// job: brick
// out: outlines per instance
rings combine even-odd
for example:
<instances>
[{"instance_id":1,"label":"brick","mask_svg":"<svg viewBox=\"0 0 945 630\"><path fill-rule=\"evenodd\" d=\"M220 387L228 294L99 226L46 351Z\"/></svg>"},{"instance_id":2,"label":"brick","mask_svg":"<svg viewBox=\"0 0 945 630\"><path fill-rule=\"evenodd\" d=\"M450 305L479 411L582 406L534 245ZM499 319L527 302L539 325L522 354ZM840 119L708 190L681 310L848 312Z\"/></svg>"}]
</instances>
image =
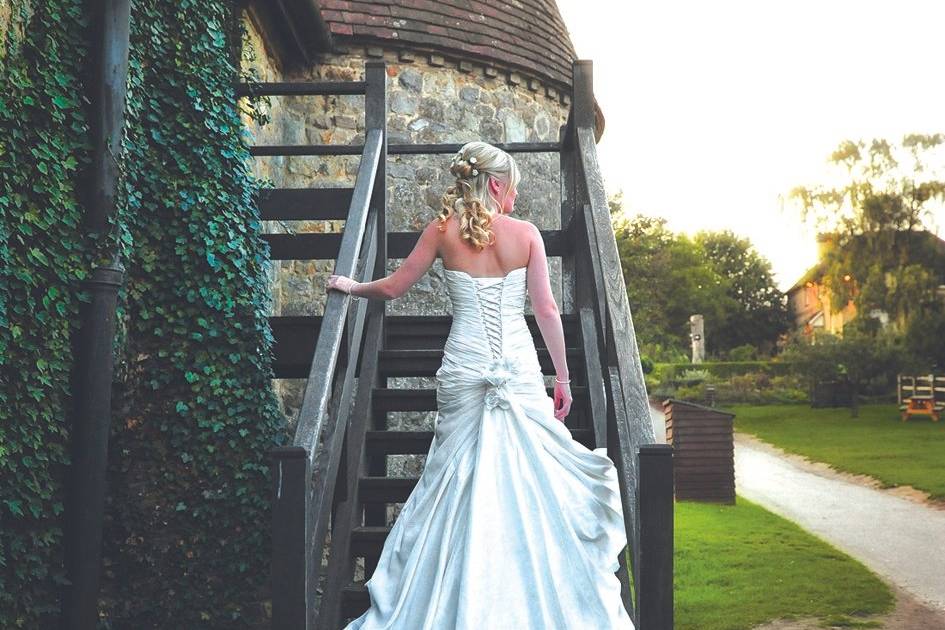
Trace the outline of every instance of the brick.
<instances>
[{"instance_id":1,"label":"brick","mask_svg":"<svg viewBox=\"0 0 945 630\"><path fill-rule=\"evenodd\" d=\"M337 22L329 22L330 32L346 35L353 35L353 30L351 25L341 23Z\"/></svg>"}]
</instances>

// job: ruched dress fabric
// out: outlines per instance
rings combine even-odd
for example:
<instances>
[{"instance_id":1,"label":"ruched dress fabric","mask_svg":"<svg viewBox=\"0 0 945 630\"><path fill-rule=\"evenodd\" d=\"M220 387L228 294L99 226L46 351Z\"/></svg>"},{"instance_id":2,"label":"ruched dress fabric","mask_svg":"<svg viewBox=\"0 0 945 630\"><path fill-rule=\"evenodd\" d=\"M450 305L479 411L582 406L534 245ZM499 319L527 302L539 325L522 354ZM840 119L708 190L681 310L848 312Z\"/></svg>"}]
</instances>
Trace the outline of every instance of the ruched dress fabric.
<instances>
[{"instance_id":1,"label":"ruched dress fabric","mask_svg":"<svg viewBox=\"0 0 945 630\"><path fill-rule=\"evenodd\" d=\"M463 271L445 270L454 319L437 376L437 410L433 438L421 476L390 530L373 575L366 583L372 607L344 628L348 630L581 630L634 629L622 602L616 571L626 540L616 469L605 448L591 449L574 440L564 423L554 417L553 402L546 392L534 344L525 320L526 268L521 266L502 277L474 277Z\"/></svg>"}]
</instances>

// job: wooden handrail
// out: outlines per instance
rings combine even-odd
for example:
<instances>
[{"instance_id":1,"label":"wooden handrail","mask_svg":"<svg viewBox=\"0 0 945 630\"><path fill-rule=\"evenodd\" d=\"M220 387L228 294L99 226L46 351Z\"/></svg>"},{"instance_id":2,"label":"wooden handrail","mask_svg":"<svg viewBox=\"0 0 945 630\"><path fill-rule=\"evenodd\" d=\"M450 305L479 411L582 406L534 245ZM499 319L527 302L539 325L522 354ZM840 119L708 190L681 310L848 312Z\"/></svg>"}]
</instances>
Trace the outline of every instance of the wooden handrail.
<instances>
[{"instance_id":1,"label":"wooden handrail","mask_svg":"<svg viewBox=\"0 0 945 630\"><path fill-rule=\"evenodd\" d=\"M325 540L332 514L343 442L359 359L372 311L365 300L353 305L350 294L331 290L326 297L292 444L271 449L272 519L272 622L275 629L314 630L317 613L314 603ZM344 193L340 203L346 203L345 225L338 244L334 273L368 282L384 271L387 256L386 207L386 95L387 75L384 61L368 61L365 65L365 81L244 85L242 94L267 92L273 94L365 93L365 142L357 147L320 145L295 149L333 155L359 153L361 157L351 194ZM296 199L339 199L339 189L326 193L279 193ZM343 345L348 350L344 374L339 376ZM274 148L255 146L251 152L255 155L266 154ZM325 210L332 216L341 209Z\"/></svg>"},{"instance_id":2,"label":"wooden handrail","mask_svg":"<svg viewBox=\"0 0 945 630\"><path fill-rule=\"evenodd\" d=\"M273 500L272 521L273 543L272 580L273 598L273 628L313 629L316 611L313 601L339 464L344 425L339 427L345 414L331 413L330 402L341 404L350 395L353 379L348 373L340 384L335 379L351 298L349 294L333 291L328 294L299 415L298 425L291 446L273 448ZM367 134L335 270L337 274L356 276L358 259L363 254L362 279L371 279L376 271L375 259L378 249L378 209L371 204L384 145L384 131L370 128ZM362 303L356 311L349 348L348 372L353 371L360 346L366 311Z\"/></svg>"},{"instance_id":3,"label":"wooden handrail","mask_svg":"<svg viewBox=\"0 0 945 630\"><path fill-rule=\"evenodd\" d=\"M334 373L342 340L345 318L351 295L337 291L328 292L320 333L316 346L310 374L306 385L293 444L305 448L309 454L310 460L314 460L319 438L324 428ZM340 250L334 270L334 274L354 276L358 256L366 232L367 220L377 167L382 151L383 131L375 129L367 131L365 145L352 196L351 208L346 222Z\"/></svg>"},{"instance_id":4,"label":"wooden handrail","mask_svg":"<svg viewBox=\"0 0 945 630\"><path fill-rule=\"evenodd\" d=\"M598 257L597 271L602 274L604 295L600 296L606 317L602 322L606 327L605 361L609 365L617 367L620 378L620 386L629 416L648 421L631 423L630 432L634 450L641 445L656 443L656 436L649 419L649 406L642 367L619 255L597 157L594 130L588 127L578 127L576 131L580 166L587 195L585 218L589 235L592 227L595 247Z\"/></svg>"},{"instance_id":5,"label":"wooden handrail","mask_svg":"<svg viewBox=\"0 0 945 630\"><path fill-rule=\"evenodd\" d=\"M327 95L355 95L366 94L366 81L317 81L315 82L236 82L235 90L238 97L255 96L274 96Z\"/></svg>"}]
</instances>

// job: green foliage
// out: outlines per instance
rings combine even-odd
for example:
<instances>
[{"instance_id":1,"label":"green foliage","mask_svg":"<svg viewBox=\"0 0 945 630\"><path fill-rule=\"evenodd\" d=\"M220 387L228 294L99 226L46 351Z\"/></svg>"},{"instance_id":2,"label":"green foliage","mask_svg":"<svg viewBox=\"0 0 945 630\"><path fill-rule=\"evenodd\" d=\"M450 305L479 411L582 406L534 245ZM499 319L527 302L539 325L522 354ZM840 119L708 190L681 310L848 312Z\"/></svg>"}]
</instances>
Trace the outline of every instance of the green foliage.
<instances>
[{"instance_id":1,"label":"green foliage","mask_svg":"<svg viewBox=\"0 0 945 630\"><path fill-rule=\"evenodd\" d=\"M270 308L266 277L267 246L260 236L256 181L252 177L234 90L242 33L231 2L170 3L148 0L133 5L127 131L126 180L120 219L128 235L126 254L131 259L122 316L126 335L116 402L117 418L110 446L108 522L105 535L107 619L120 627L228 627L257 614L268 594L269 536L268 451L284 437L284 422L271 389L271 333L266 316Z\"/></svg>"},{"instance_id":2,"label":"green foliage","mask_svg":"<svg viewBox=\"0 0 945 630\"><path fill-rule=\"evenodd\" d=\"M782 361L755 360L753 361L711 361L698 364L698 368L708 372L714 379L722 379L751 372L760 372L772 375L785 375L795 371L795 366L788 362ZM655 373L665 380L672 380L681 378L685 371L692 369L695 364L689 363L661 363L656 365Z\"/></svg>"},{"instance_id":3,"label":"green foliage","mask_svg":"<svg viewBox=\"0 0 945 630\"><path fill-rule=\"evenodd\" d=\"M945 306L939 301L937 305L931 306L911 319L904 335L904 342L908 359L907 367L920 372L945 371Z\"/></svg>"},{"instance_id":4,"label":"green foliage","mask_svg":"<svg viewBox=\"0 0 945 630\"><path fill-rule=\"evenodd\" d=\"M796 402L806 402L808 398L808 386L806 378L798 374L794 364L771 361L745 361L741 362L704 362L694 369L693 364L657 364L652 374L647 376L647 390L660 399L670 397L704 403L708 402L707 386L715 388L714 401L718 404L743 403L770 404Z\"/></svg>"},{"instance_id":5,"label":"green foliage","mask_svg":"<svg viewBox=\"0 0 945 630\"><path fill-rule=\"evenodd\" d=\"M727 295L738 307L727 313L722 320L710 322L712 335L706 335L718 354L737 347L746 348L764 348L766 354L771 354L777 339L791 328L792 320L787 304L787 296L778 289L771 270L771 263L755 251L749 240L727 230L720 232L702 231L696 234L695 241L704 251L708 264L721 276L727 279Z\"/></svg>"},{"instance_id":6,"label":"green foliage","mask_svg":"<svg viewBox=\"0 0 945 630\"><path fill-rule=\"evenodd\" d=\"M799 336L794 336L780 357L795 364L798 373L804 375L811 384L824 381L847 380L853 384L858 391L888 391L895 381L895 376L910 363L908 352L900 337L888 330L873 334L861 330L853 326L846 326L842 337L819 331L815 335L813 344Z\"/></svg>"},{"instance_id":7,"label":"green foliage","mask_svg":"<svg viewBox=\"0 0 945 630\"><path fill-rule=\"evenodd\" d=\"M750 344L746 344L737 346L729 350L728 356L729 360L737 362L742 361L749 361L757 359L758 352L756 347Z\"/></svg>"},{"instance_id":8,"label":"green foliage","mask_svg":"<svg viewBox=\"0 0 945 630\"><path fill-rule=\"evenodd\" d=\"M706 381L710 376L710 372L705 369L696 369L693 368L684 370L679 376L678 380L688 385L692 385Z\"/></svg>"},{"instance_id":9,"label":"green foliage","mask_svg":"<svg viewBox=\"0 0 945 630\"><path fill-rule=\"evenodd\" d=\"M728 281L717 273L707 262L703 250L686 236L675 234L668 229L664 219L647 217L640 215L630 218L615 213L613 224L637 336L640 344L647 348L647 353L662 359L658 348L686 348L689 344L689 317L694 313L701 313L707 322L720 321L739 305L727 295Z\"/></svg>"},{"instance_id":10,"label":"green foliage","mask_svg":"<svg viewBox=\"0 0 945 630\"><path fill-rule=\"evenodd\" d=\"M110 438L101 624L107 627L230 627L251 621L268 595L269 449L284 440L284 422L270 386L272 335L267 321L266 246L260 235L256 182L251 175L235 93L242 29L232 2L133 2L128 105L118 213L107 239L97 244L81 228L83 186L90 158L89 131L81 97L89 58L86 4L78 0L41 3L14 0L1 63L0 122L0 471L0 627L52 627L64 578L62 552L63 483L68 471L69 377L73 362L71 345L84 295L77 284L95 263L99 244L117 243L128 275L120 297L112 432Z\"/></svg>"},{"instance_id":11,"label":"green foliage","mask_svg":"<svg viewBox=\"0 0 945 630\"><path fill-rule=\"evenodd\" d=\"M82 299L89 297L78 288L89 267L81 226L82 213L77 182L89 161L88 126L79 96L82 88L79 78L87 51L83 3L78 0L38 3L15 0L9 4L10 11L0 64L0 244L0 628L54 627L60 589L65 580L62 554L65 468L69 465L67 412L72 353L70 340L75 331Z\"/></svg>"},{"instance_id":12,"label":"green foliage","mask_svg":"<svg viewBox=\"0 0 945 630\"><path fill-rule=\"evenodd\" d=\"M821 261L821 284L829 290L831 309L840 310L852 299L859 313L868 314L876 309L887 313L894 328L902 333L913 318L922 316L939 302L935 297L935 288L945 281L945 253L938 238L926 229L926 220L945 203L945 134L907 134L897 146L880 137L869 141L843 141L829 159L844 175L845 181L839 186L795 187L790 196L796 201L803 217L827 231L828 247Z\"/></svg>"},{"instance_id":13,"label":"green foliage","mask_svg":"<svg viewBox=\"0 0 945 630\"><path fill-rule=\"evenodd\" d=\"M689 316L702 313L706 329L707 352L711 358L723 358L732 347L751 345L767 354L772 352L779 336L791 326L785 297L776 287L769 262L754 251L749 241L728 232L700 232L694 239L668 230L665 219L637 215L631 218L623 215L619 193L609 201L614 230L638 340L648 355L659 361L686 361L690 340Z\"/></svg>"},{"instance_id":14,"label":"green foliage","mask_svg":"<svg viewBox=\"0 0 945 630\"><path fill-rule=\"evenodd\" d=\"M642 356L641 359L641 367L644 374L648 374L652 372L654 368L654 363L648 356Z\"/></svg>"}]
</instances>

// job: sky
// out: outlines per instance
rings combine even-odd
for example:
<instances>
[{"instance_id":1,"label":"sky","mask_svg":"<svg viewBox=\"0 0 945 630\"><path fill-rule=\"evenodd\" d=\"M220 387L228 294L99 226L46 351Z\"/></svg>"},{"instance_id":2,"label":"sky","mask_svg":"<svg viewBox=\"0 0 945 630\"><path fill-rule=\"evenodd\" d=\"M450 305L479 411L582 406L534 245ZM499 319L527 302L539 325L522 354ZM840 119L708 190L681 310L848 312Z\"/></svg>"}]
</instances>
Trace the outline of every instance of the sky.
<instances>
[{"instance_id":1,"label":"sky","mask_svg":"<svg viewBox=\"0 0 945 630\"><path fill-rule=\"evenodd\" d=\"M728 229L751 240L758 252L771 261L777 285L785 291L816 261L815 227L803 224L797 209L781 201L795 185L813 186L831 176L826 157L844 140L868 140L879 136L898 143L904 134L945 132L945 87L940 26L945 23L945 3L931 0L876 1L872 0L793 0L789 2L666 0L556 0L580 59L593 61L595 95L605 117L605 128L598 149L608 195L623 191L625 212L665 217L671 229L691 234L701 229ZM940 211L932 220L932 230L945 237L945 218Z\"/></svg>"}]
</instances>

